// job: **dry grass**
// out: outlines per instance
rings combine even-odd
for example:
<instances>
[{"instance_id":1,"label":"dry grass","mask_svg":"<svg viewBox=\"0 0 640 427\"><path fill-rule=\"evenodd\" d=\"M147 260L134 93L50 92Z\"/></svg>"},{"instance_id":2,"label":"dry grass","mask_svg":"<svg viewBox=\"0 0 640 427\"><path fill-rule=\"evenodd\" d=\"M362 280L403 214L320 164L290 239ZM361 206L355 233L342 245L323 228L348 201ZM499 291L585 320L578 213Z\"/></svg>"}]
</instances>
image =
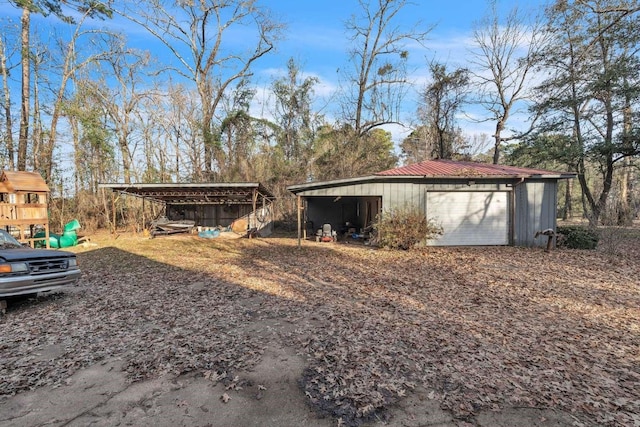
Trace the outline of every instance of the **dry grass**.
<instances>
[{"instance_id":1,"label":"dry grass","mask_svg":"<svg viewBox=\"0 0 640 427\"><path fill-rule=\"evenodd\" d=\"M106 237L94 238L97 248L77 248L84 274L82 284L72 293L13 308L0 321L0 359L0 394L10 394L45 384L63 383L74 371L108 357L124 358L132 380L195 371L215 380L225 380L256 364L267 344L257 330L265 324L276 329L283 345L294 346L309 362L300 384L313 407L352 426L384 411L385 407L420 387L461 419L483 410L517 406L557 408L573 412L579 421L603 425L638 425L640 416L640 232L616 236L616 257L605 251L552 251L507 247L481 248L434 248L403 253L337 244L306 243L298 250L295 239L205 240L189 236L149 239L122 236L115 240ZM63 349L60 355L44 361L36 355L52 345Z\"/></svg>"}]
</instances>

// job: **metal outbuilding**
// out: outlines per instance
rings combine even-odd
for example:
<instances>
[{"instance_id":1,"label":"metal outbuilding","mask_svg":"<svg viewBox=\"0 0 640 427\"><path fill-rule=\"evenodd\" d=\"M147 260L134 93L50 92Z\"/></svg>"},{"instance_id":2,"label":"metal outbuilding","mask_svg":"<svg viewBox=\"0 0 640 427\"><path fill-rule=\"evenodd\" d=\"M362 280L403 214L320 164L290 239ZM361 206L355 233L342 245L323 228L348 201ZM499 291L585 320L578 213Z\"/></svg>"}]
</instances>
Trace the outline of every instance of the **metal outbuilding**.
<instances>
[{"instance_id":1,"label":"metal outbuilding","mask_svg":"<svg viewBox=\"0 0 640 427\"><path fill-rule=\"evenodd\" d=\"M444 234L437 239L427 241L427 245L444 246L492 245L545 246L548 242L544 239L535 237L537 231L556 228L557 194L559 180L575 178L575 174L538 169L448 160L431 160L380 172L370 176L302 184L288 187L289 191L297 195L301 213L299 226L314 232L321 224L330 223L334 229L344 230L349 228L366 229L380 215L391 209L413 206L443 227Z\"/></svg>"},{"instance_id":2,"label":"metal outbuilding","mask_svg":"<svg viewBox=\"0 0 640 427\"><path fill-rule=\"evenodd\" d=\"M238 225L245 230L256 229L263 237L271 234L273 230L273 219L271 207L274 195L260 183L243 182L241 183L108 183L99 184L99 188L110 189L114 193L135 196L153 202L161 204L167 217L173 220L189 220L194 221L196 226L212 227ZM114 217L116 208L112 207Z\"/></svg>"}]
</instances>

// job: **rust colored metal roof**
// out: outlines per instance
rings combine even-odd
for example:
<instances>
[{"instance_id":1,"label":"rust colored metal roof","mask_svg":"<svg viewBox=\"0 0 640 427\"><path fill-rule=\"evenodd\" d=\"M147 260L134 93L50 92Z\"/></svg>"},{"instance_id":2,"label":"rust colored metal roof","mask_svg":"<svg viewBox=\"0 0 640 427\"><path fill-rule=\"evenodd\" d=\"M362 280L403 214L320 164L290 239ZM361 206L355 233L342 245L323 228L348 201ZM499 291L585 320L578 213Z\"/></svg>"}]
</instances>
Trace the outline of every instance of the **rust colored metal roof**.
<instances>
[{"instance_id":1,"label":"rust colored metal roof","mask_svg":"<svg viewBox=\"0 0 640 427\"><path fill-rule=\"evenodd\" d=\"M35 172L19 171L3 171L1 179L4 183L6 190L15 191L50 192L49 188L41 175Z\"/></svg>"},{"instance_id":2,"label":"rust colored metal roof","mask_svg":"<svg viewBox=\"0 0 640 427\"><path fill-rule=\"evenodd\" d=\"M552 171L540 169L488 164L468 161L436 160L431 160L381 172L368 176L307 183L286 187L290 191L295 194L309 190L375 182L388 182L396 180L439 179L525 179L529 178L548 179L571 179L576 177L576 173Z\"/></svg>"},{"instance_id":3,"label":"rust colored metal roof","mask_svg":"<svg viewBox=\"0 0 640 427\"><path fill-rule=\"evenodd\" d=\"M376 173L377 176L397 176L446 177L455 178L462 177L466 178L471 177L522 177L571 175L566 173L539 169L490 164L467 161L439 160L428 160L419 163L405 166Z\"/></svg>"}]
</instances>

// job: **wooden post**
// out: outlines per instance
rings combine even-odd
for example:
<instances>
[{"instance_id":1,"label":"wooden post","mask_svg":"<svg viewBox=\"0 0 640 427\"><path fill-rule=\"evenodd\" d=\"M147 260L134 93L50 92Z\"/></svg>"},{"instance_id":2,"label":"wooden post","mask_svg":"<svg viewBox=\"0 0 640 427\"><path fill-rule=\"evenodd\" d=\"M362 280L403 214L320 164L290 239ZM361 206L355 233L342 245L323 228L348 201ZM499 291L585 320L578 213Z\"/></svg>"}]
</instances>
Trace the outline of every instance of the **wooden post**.
<instances>
[{"instance_id":1,"label":"wooden post","mask_svg":"<svg viewBox=\"0 0 640 427\"><path fill-rule=\"evenodd\" d=\"M45 229L45 246L48 250L51 246L50 245L50 231L48 219L47 219L44 225Z\"/></svg>"},{"instance_id":2,"label":"wooden post","mask_svg":"<svg viewBox=\"0 0 640 427\"><path fill-rule=\"evenodd\" d=\"M252 206L252 212L249 216L249 230L254 227L257 229L257 222L255 218L257 206L257 202L258 194L256 189L253 189ZM251 220L251 219L253 215L253 224Z\"/></svg>"},{"instance_id":3,"label":"wooden post","mask_svg":"<svg viewBox=\"0 0 640 427\"><path fill-rule=\"evenodd\" d=\"M553 240L555 236L555 232L553 235L548 235L548 240L545 252L550 252L553 246Z\"/></svg>"},{"instance_id":4,"label":"wooden post","mask_svg":"<svg viewBox=\"0 0 640 427\"><path fill-rule=\"evenodd\" d=\"M302 210L301 201L301 197L299 194L297 197L297 220L298 230L297 228L298 234L298 248L301 248L301 216Z\"/></svg>"},{"instance_id":5,"label":"wooden post","mask_svg":"<svg viewBox=\"0 0 640 427\"><path fill-rule=\"evenodd\" d=\"M306 215L304 212L304 203L301 203L301 208L303 212L301 215L302 219L301 223L302 227L303 240L307 241L307 226L306 228L307 222Z\"/></svg>"},{"instance_id":6,"label":"wooden post","mask_svg":"<svg viewBox=\"0 0 640 427\"><path fill-rule=\"evenodd\" d=\"M116 235L116 213L115 194L115 190L112 190L112 195L111 199L112 203L112 234Z\"/></svg>"}]
</instances>

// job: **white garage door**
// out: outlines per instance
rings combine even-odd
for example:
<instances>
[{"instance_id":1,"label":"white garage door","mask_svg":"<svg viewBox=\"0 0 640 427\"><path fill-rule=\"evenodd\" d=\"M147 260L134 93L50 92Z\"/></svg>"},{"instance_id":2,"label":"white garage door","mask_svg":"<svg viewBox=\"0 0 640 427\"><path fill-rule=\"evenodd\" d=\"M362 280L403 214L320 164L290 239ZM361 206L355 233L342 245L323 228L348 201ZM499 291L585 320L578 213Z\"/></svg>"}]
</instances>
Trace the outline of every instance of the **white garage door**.
<instances>
[{"instance_id":1,"label":"white garage door","mask_svg":"<svg viewBox=\"0 0 640 427\"><path fill-rule=\"evenodd\" d=\"M429 241L429 245L442 246L485 245L505 245L509 243L508 228L508 192L427 192L427 218L434 220L444 228L444 234L437 239Z\"/></svg>"}]
</instances>

